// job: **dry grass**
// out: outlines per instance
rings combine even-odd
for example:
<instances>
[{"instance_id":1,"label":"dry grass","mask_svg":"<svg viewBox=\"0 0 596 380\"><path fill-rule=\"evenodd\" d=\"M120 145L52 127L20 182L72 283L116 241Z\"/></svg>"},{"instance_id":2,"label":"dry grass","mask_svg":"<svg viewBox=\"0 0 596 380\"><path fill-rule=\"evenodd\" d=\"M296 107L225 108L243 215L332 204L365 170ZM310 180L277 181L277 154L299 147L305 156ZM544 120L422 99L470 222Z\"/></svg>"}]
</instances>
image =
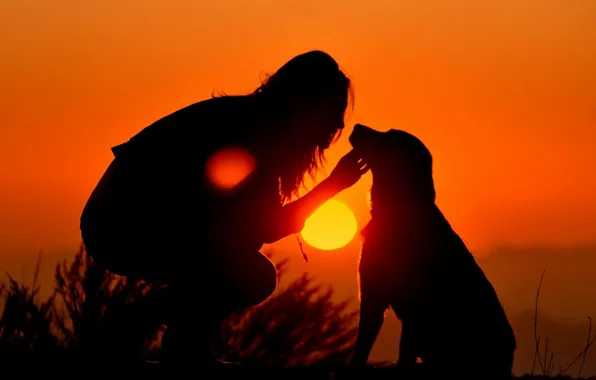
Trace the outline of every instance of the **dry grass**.
<instances>
[{"instance_id":1,"label":"dry grass","mask_svg":"<svg viewBox=\"0 0 596 380\"><path fill-rule=\"evenodd\" d=\"M586 344L573 359L565 366L559 364L557 373L554 370L556 365L554 352L549 350L549 338L546 337L543 351L541 344L541 337L538 332L538 313L540 294L544 277L546 270L543 269L537 289L535 301L534 324L534 330L535 350L532 369L530 376L534 376L537 371L536 364L538 363L541 372L539 376L549 378L553 376L560 378L564 377L573 378L568 374L576 365L578 368L578 372L575 378L580 379L582 375L588 351L592 345L596 340L596 336L592 336L592 318L588 315L588 329L587 333Z\"/></svg>"},{"instance_id":2,"label":"dry grass","mask_svg":"<svg viewBox=\"0 0 596 380\"><path fill-rule=\"evenodd\" d=\"M95 266L81 246L73 261L59 264L55 272L55 290L47 300L40 299L36 273L32 287L9 278L9 284L1 289L6 300L0 321L0 360L10 358L14 362L26 357L48 358L85 361L100 361L103 365L133 363L139 363L143 360L160 360L160 334L163 330L162 322L150 317L156 314L150 298L162 291L162 287L113 275ZM215 349L223 359L245 362L254 368L278 368L314 365L335 365L347 361L356 333L356 313L347 311L348 301L338 304L331 301L334 290L319 287L310 276L305 274L284 288L280 289L264 304L230 316L221 326L214 339ZM280 277L285 275L287 261L277 264ZM196 305L197 299L188 299L188 305Z\"/></svg>"}]
</instances>

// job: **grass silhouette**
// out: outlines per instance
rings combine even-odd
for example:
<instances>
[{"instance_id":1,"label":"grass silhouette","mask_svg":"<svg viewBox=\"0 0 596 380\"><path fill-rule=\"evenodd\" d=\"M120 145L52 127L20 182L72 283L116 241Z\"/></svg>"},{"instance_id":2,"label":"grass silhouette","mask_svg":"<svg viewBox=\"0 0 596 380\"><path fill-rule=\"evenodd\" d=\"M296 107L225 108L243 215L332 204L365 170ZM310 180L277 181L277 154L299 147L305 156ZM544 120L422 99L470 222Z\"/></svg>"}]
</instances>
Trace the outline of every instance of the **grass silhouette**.
<instances>
[{"instance_id":1,"label":"grass silhouette","mask_svg":"<svg viewBox=\"0 0 596 380\"><path fill-rule=\"evenodd\" d=\"M543 377L549 377L556 373L557 378L564 375L577 364L579 363L577 378L581 378L589 349L593 345L596 340L596 336L592 336L592 318L588 316L589 325L587 331L587 338L585 347L581 350L571 362L564 367L560 364L557 372L555 372L555 353L549 349L549 338L544 339L544 349L542 349L541 341L541 337L538 332L538 315L540 294L544 277L546 270L543 270L540 279L536 293L534 313L534 333L535 349L532 368L530 375L531 376L538 372L538 366Z\"/></svg>"},{"instance_id":2,"label":"grass silhouette","mask_svg":"<svg viewBox=\"0 0 596 380\"><path fill-rule=\"evenodd\" d=\"M26 360L53 361L55 365L100 362L102 368L126 364L160 362L160 339L165 327L149 318L145 304L163 287L142 281L135 281L109 273L96 266L81 246L72 261L58 264L54 274L55 288L49 297L42 299L38 282L39 259L31 286L18 282L9 275L7 284L0 285L0 295L4 297L4 304L0 320L0 363L14 363ZM281 288L265 303L232 315L222 323L213 340L215 350L220 359L244 362L248 369L284 370L284 375L310 376L310 380L330 378L341 369L349 357L356 335L357 312L348 312L349 299L341 303L332 302L333 290L316 284L314 279L305 273L285 287ZM533 373L520 377L529 379L572 378L566 374L570 368L580 366L576 378L580 378L587 351L595 338L589 336L586 347L565 370L554 371L553 353L549 352L548 342L543 346L537 331L537 312L534 321L536 344L536 377ZM371 378L393 378L390 363L382 363L344 377ZM288 261L282 261L277 266L280 277L286 276ZM542 278L536 296L537 311Z\"/></svg>"},{"instance_id":3,"label":"grass silhouette","mask_svg":"<svg viewBox=\"0 0 596 380\"><path fill-rule=\"evenodd\" d=\"M39 263L31 286L18 282L9 276L9 281L0 290L5 299L0 325L0 358L44 357L73 358L84 361L95 360L104 363L128 363L142 360L159 361L160 338L164 327L144 315L146 301L162 287L141 281L135 281L112 274L97 267L81 245L72 262L61 262L55 269L55 289L48 299L39 299L40 286L37 282ZM347 312L348 301L338 304L331 301L333 290L316 285L312 277L304 274L286 287L278 289L268 301L256 307L231 315L221 326L213 340L215 351L222 359L240 361L253 368L279 368L309 366L334 366L343 364L350 354L356 331L356 312ZM286 274L287 260L277 264L280 277Z\"/></svg>"}]
</instances>

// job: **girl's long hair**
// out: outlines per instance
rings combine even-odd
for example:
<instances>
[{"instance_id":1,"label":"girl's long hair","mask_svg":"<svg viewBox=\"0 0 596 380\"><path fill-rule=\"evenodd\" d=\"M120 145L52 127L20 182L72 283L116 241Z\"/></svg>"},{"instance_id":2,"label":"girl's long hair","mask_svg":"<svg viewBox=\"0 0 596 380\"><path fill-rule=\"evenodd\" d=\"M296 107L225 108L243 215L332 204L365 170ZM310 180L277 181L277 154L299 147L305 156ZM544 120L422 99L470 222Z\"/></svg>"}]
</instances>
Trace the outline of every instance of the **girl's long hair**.
<instances>
[{"instance_id":1,"label":"girl's long hair","mask_svg":"<svg viewBox=\"0 0 596 380\"><path fill-rule=\"evenodd\" d=\"M280 176L280 195L282 202L287 202L296 197L303 187L307 175L312 178L322 166L324 162L324 151L329 145L340 137L343 126L343 118L348 105L353 103L354 96L350 79L344 74L335 60L325 52L315 50L294 57L273 74L269 75L251 95L262 97L271 110L276 113L275 119L282 121L275 125L271 125L270 128L283 128L285 118L289 118L296 112L308 112L309 107L324 101L331 101L332 105L337 111L342 120L335 129L329 129L328 136L324 139L316 141L288 141L286 149L293 150L290 161L285 163ZM264 133L279 134L283 135L283 131L264 131Z\"/></svg>"}]
</instances>

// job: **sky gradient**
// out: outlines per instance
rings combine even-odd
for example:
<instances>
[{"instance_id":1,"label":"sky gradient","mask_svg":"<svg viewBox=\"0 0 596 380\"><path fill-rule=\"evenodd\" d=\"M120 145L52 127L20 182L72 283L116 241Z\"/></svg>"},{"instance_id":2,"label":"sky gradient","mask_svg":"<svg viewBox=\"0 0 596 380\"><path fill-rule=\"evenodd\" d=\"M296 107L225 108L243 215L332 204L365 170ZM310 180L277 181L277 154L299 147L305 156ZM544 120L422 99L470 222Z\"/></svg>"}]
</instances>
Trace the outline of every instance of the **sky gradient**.
<instances>
[{"instance_id":1,"label":"sky gradient","mask_svg":"<svg viewBox=\"0 0 596 380\"><path fill-rule=\"evenodd\" d=\"M402 128L420 137L433 152L438 204L457 231L477 256L484 256L500 245L585 246L596 242L596 30L596 1L506 0L487 2L451 0L320 2L305 0L205 1L110 0L85 2L70 0L54 1L0 1L0 268L16 268L44 249L48 266L74 252L79 242L78 218L87 198L112 158L110 147L122 143L155 120L186 105L209 97L213 92L246 93L256 88L265 73L274 71L292 56L311 49L322 49L334 56L355 84L355 110L348 115L346 131L328 153L328 172L349 148L347 140L353 124L359 122L380 130ZM357 240L335 252L311 254L312 267L332 265L338 269L327 281L335 285L354 280L359 244ZM369 218L365 195L371 183L370 172L358 184L338 195L355 213L361 228ZM295 238L291 237L272 246L301 260ZM353 286L345 286L343 292L353 294ZM310 270L301 263L295 271Z\"/></svg>"}]
</instances>

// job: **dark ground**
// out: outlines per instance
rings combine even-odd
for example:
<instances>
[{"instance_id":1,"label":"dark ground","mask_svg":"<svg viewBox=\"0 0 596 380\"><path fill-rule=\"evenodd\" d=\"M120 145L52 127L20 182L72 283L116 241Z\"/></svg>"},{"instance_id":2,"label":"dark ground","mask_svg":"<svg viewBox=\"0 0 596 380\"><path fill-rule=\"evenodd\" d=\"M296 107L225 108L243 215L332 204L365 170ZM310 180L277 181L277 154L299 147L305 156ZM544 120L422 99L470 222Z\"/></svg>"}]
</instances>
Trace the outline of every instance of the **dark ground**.
<instances>
[{"instance_id":1,"label":"dark ground","mask_svg":"<svg viewBox=\"0 0 596 380\"><path fill-rule=\"evenodd\" d=\"M61 378L90 378L100 377L138 379L154 378L167 379L177 378L214 379L242 379L255 378L261 380L299 379L308 380L332 380L355 379L361 380L390 379L405 379L393 372L390 362L372 365L365 369L347 371L337 367L317 366L277 369L246 368L217 372L192 366L188 369L175 369L164 366L158 363L146 362L134 366L102 363L90 363L72 358L62 358L46 356L24 359L4 358L0 361L0 365L6 374L13 372L21 378L33 378L33 376L42 376L46 378L57 376ZM513 377L512 379L536 380L557 379L578 379L570 376L556 377L526 375ZM475 379L481 380L484 376L479 376Z\"/></svg>"}]
</instances>

